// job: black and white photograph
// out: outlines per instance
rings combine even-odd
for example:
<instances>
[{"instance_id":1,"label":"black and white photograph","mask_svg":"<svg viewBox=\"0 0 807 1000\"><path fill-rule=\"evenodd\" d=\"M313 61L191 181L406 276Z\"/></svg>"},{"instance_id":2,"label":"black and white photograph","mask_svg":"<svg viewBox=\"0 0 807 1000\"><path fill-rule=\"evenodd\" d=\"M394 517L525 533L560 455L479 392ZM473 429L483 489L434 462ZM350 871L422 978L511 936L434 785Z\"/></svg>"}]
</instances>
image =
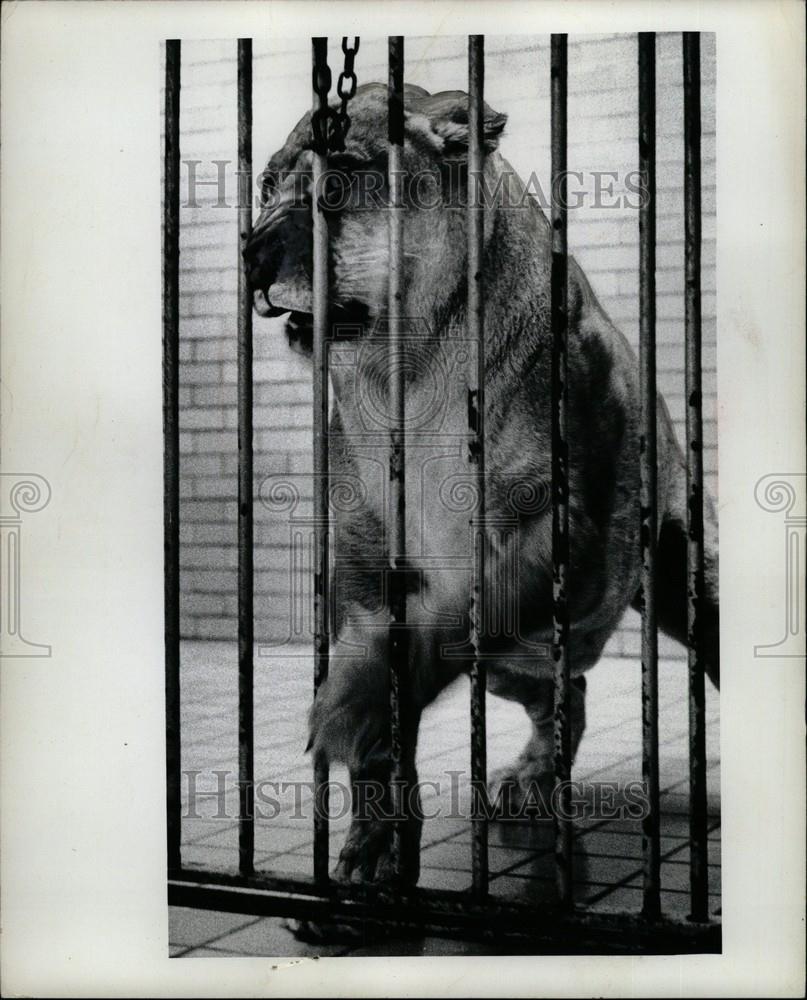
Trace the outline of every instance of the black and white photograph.
<instances>
[{"instance_id":1,"label":"black and white photograph","mask_svg":"<svg viewBox=\"0 0 807 1000\"><path fill-rule=\"evenodd\" d=\"M715 354L715 35L650 33L587 36L321 37L258 47L251 40L166 42L165 180L167 641L171 882L174 954L431 954L721 949L718 558ZM215 903L247 898L255 916L216 923L196 907Z\"/></svg>"},{"instance_id":2,"label":"black and white photograph","mask_svg":"<svg viewBox=\"0 0 807 1000\"><path fill-rule=\"evenodd\" d=\"M805 970L805 358L805 19L794 0L468 2L272 0L151 3L26 0L2 5L2 474L0 478L0 841L3 993L24 996L802 996Z\"/></svg>"}]
</instances>

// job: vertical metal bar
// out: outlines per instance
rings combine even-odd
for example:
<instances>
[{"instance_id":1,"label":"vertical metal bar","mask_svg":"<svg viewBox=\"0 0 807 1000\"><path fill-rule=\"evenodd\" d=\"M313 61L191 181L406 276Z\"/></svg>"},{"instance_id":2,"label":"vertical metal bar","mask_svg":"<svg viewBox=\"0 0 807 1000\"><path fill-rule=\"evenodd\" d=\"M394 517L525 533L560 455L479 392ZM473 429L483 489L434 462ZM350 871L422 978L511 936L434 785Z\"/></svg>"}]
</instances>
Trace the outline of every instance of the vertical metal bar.
<instances>
[{"instance_id":1,"label":"vertical metal bar","mask_svg":"<svg viewBox=\"0 0 807 1000\"><path fill-rule=\"evenodd\" d=\"M252 873L254 861L254 818L253 801L254 779L254 683L253 462L253 351L252 300L243 257L239 251L238 258L237 405L238 415L238 685L239 809L239 866L242 874ZM252 39L239 39L237 46L237 111L239 191L238 221L242 245L248 240L252 225Z\"/></svg>"},{"instance_id":2,"label":"vertical metal bar","mask_svg":"<svg viewBox=\"0 0 807 1000\"><path fill-rule=\"evenodd\" d=\"M649 811L643 821L643 912L649 919L658 916L660 909L660 838L658 694L658 647L656 601L656 564L658 527L657 504L657 401L656 378L656 193L655 32L638 35L639 117L639 167L645 191L639 214L640 272L640 333L639 354L641 410L640 441L640 501L642 565L642 767L649 798Z\"/></svg>"},{"instance_id":3,"label":"vertical metal bar","mask_svg":"<svg viewBox=\"0 0 807 1000\"><path fill-rule=\"evenodd\" d=\"M328 424L328 373L326 349L330 326L329 307L329 253L327 220L319 204L321 180L327 169L326 149L318 144L312 156L313 290L313 460L314 492L314 613L315 645L314 684L315 693L327 677L330 651L329 622L329 537ZM328 762L319 754L314 757L315 808L314 817L314 878L323 885L329 880L329 830L326 795L328 778ZM312 54L315 110L327 110L327 91L330 85L327 63L327 37L312 38ZM322 98L317 94L317 82L327 78L328 86L322 90Z\"/></svg>"},{"instance_id":4,"label":"vertical metal bar","mask_svg":"<svg viewBox=\"0 0 807 1000\"><path fill-rule=\"evenodd\" d=\"M474 470L477 500L476 524L474 533L474 579L471 593L470 622L474 659L471 669L471 721L472 851L473 890L478 897L488 893L488 827L484 809L487 777L486 742L486 671L481 655L485 615L486 534L485 477L485 373L483 256L484 252L484 205L482 194L484 159L484 35L470 35L468 45L469 99L468 110L469 140L468 163L468 337L476 346L476 385L469 386L469 460Z\"/></svg>"},{"instance_id":5,"label":"vertical metal bar","mask_svg":"<svg viewBox=\"0 0 807 1000\"><path fill-rule=\"evenodd\" d=\"M552 184L551 197L552 248L551 293L552 360L551 385L553 596L553 650L555 693L554 720L554 766L557 809L555 816L555 850L557 887L561 906L567 908L572 905L572 830L570 816L571 795L570 666L568 655L569 620L567 586L569 544L567 406L568 394L568 321L567 168L567 35L554 33L551 37L551 161Z\"/></svg>"},{"instance_id":6,"label":"vertical metal bar","mask_svg":"<svg viewBox=\"0 0 807 1000\"><path fill-rule=\"evenodd\" d=\"M704 667L701 652L702 629L700 617L704 588L703 459L701 358L701 167L700 33L684 32L683 38L684 118L685 279L685 322L686 350L685 371L687 459L687 612L689 691L690 824L691 855L690 874L692 920L708 920L708 874Z\"/></svg>"},{"instance_id":7,"label":"vertical metal bar","mask_svg":"<svg viewBox=\"0 0 807 1000\"><path fill-rule=\"evenodd\" d=\"M390 415L393 423L390 435L389 473L390 486L389 539L390 679L390 727L392 766L392 792L395 818L403 816L403 784L406 762L414 736L410 729L415 721L402 711L405 698L409 646L407 624L405 565L406 558L405 437L405 367L402 355L403 281L403 222L404 62L404 36L391 36L388 41L388 175L390 195L389 232L389 358ZM400 821L396 819L393 832L393 865L398 878L403 874Z\"/></svg>"},{"instance_id":8,"label":"vertical metal bar","mask_svg":"<svg viewBox=\"0 0 807 1000\"><path fill-rule=\"evenodd\" d=\"M164 455L164 636L165 644L167 852L169 873L181 868L181 802L180 655L179 484L180 465L179 436L179 312L180 88L181 46L180 40L167 40L165 44L165 116L163 233L163 348L162 371Z\"/></svg>"}]
</instances>

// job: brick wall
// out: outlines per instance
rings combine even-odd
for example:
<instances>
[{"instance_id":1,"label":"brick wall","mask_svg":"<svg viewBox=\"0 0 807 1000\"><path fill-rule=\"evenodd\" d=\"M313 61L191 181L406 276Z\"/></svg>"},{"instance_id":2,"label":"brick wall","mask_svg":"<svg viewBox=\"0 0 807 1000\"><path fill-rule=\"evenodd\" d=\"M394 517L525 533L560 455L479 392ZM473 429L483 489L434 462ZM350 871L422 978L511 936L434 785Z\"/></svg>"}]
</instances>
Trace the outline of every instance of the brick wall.
<instances>
[{"instance_id":1,"label":"brick wall","mask_svg":"<svg viewBox=\"0 0 807 1000\"><path fill-rule=\"evenodd\" d=\"M181 337L181 607L183 636L198 638L236 637L236 284L237 226L235 208L218 206L216 187L197 185L197 207L182 208L180 281ZM682 435L684 414L683 345L683 138L680 34L659 35L657 46L658 211L657 290L659 383ZM620 177L637 166L637 97L635 36L582 36L569 39L569 166L576 171L617 171ZM310 371L306 362L289 351L277 321L255 318L255 491L268 474L310 471ZM549 54L547 37L488 37L486 41L486 100L510 117L500 150L523 177L535 171L547 191L549 172ZM199 160L197 182L216 180L215 160L225 161L225 197L231 207L235 200L235 42L183 42L181 152L183 160ZM635 345L638 340L638 220L635 208L593 208L590 203L570 215L569 242L611 317ZM283 141L310 100L310 42L256 43L254 65L254 152L257 169ZM705 464L710 488L716 492L715 306L715 204L714 35L702 39L703 110L703 276ZM282 638L288 631L290 562L287 523L256 503L256 636L263 641ZM433 90L466 88L466 39L407 38L407 80ZM386 80L386 47L384 39L363 38L356 66L360 82ZM637 615L630 613L608 649L615 654L634 654L638 649ZM183 167L183 205L188 191L188 170ZM332 44L332 65L339 50Z\"/></svg>"}]
</instances>

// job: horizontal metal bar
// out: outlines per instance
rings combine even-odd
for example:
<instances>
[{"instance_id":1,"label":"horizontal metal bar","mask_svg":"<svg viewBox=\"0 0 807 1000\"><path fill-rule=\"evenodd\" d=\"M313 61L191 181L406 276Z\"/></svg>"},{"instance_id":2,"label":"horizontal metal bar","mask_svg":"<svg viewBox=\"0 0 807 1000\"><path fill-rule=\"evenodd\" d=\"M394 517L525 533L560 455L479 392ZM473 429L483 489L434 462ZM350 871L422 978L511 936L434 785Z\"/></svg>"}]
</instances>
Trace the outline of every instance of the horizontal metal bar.
<instances>
[{"instance_id":1,"label":"horizontal metal bar","mask_svg":"<svg viewBox=\"0 0 807 1000\"><path fill-rule=\"evenodd\" d=\"M442 935L472 937L498 941L520 941L530 953L578 954L583 953L719 953L721 949L721 925L668 918L649 920L634 912L598 914L575 910L560 915L543 905L532 906L489 898L482 903L466 894L424 889L395 892L371 885L331 884L330 891L320 892L312 880L281 880L256 875L248 878L223 873L186 870L169 882L168 900L170 905L199 907L232 912L286 916L312 920L321 924L350 923L367 930L374 927L384 931L412 931Z\"/></svg>"}]
</instances>

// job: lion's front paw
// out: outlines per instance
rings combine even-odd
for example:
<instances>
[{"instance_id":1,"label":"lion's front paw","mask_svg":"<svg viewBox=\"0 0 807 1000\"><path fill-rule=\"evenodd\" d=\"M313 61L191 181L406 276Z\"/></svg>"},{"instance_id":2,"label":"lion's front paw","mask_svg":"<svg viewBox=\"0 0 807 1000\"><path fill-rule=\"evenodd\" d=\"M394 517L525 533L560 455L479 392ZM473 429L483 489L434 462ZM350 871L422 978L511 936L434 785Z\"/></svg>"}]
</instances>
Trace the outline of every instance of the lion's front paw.
<instances>
[{"instance_id":1,"label":"lion's front paw","mask_svg":"<svg viewBox=\"0 0 807 1000\"><path fill-rule=\"evenodd\" d=\"M548 818L554 779L554 774L549 761L522 757L509 766L500 768L493 772L488 781L488 793L490 800L495 806L495 814L500 818Z\"/></svg>"},{"instance_id":2,"label":"lion's front paw","mask_svg":"<svg viewBox=\"0 0 807 1000\"><path fill-rule=\"evenodd\" d=\"M334 878L338 881L356 882L365 881L376 881L376 869L386 872L389 867L388 861L391 848L391 830L380 823L366 821L352 823L346 841L340 853L339 860L334 873Z\"/></svg>"},{"instance_id":3,"label":"lion's front paw","mask_svg":"<svg viewBox=\"0 0 807 1000\"><path fill-rule=\"evenodd\" d=\"M393 857L393 823L376 820L372 821L353 821L334 872L334 879L344 882L360 882L389 883L399 880ZM419 830L411 821L402 825L400 880L411 885L416 884L419 874Z\"/></svg>"}]
</instances>

